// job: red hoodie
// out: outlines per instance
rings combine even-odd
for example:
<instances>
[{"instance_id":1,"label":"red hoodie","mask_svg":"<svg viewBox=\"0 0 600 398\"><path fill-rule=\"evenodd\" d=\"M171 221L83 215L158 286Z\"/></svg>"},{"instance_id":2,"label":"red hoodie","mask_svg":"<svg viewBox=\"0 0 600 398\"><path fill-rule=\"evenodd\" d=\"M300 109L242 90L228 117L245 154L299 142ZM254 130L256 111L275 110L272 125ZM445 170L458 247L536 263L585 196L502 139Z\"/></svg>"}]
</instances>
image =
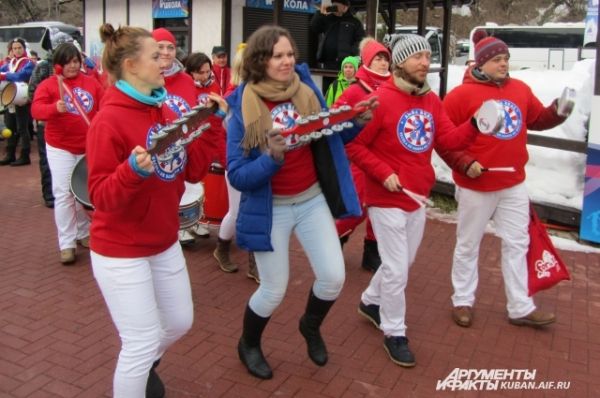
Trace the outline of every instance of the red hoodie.
<instances>
[{"instance_id":1,"label":"red hoodie","mask_svg":"<svg viewBox=\"0 0 600 398\"><path fill-rule=\"evenodd\" d=\"M73 100L65 90L63 98L67 106L67 113L59 113L55 105L60 98L57 75L53 75L41 82L36 90L31 108L31 114L34 119L46 121L45 134L45 139L48 144L56 148L62 149L74 154L85 154L87 132L89 127L74 105ZM97 113L104 90L95 78L78 73L74 78L64 80L65 84L69 87L81 107L85 112L90 121Z\"/></svg>"},{"instance_id":2,"label":"red hoodie","mask_svg":"<svg viewBox=\"0 0 600 398\"><path fill-rule=\"evenodd\" d=\"M231 71L229 67L225 66L226 67L221 67L213 63L213 71L215 78L220 90L218 95L224 96L230 83L231 77Z\"/></svg>"},{"instance_id":3,"label":"red hoodie","mask_svg":"<svg viewBox=\"0 0 600 398\"><path fill-rule=\"evenodd\" d=\"M525 166L528 160L528 153L526 148L528 127L537 130L549 129L561 123L565 119L558 116L553 105L545 108L524 82L509 77L500 85L488 80L479 80L474 76L472 67L465 73L463 84L452 90L444 99L443 104L451 120L457 124L469 120L485 100L494 99L502 102L505 114L503 128L499 133L492 135L478 135L474 143L462 152L448 152L438 151L440 155L453 170L454 181L459 186L478 191L494 191L514 186L525 180ZM485 173L476 178L470 178L465 174L468 167L475 159L484 167L514 167L517 172Z\"/></svg>"},{"instance_id":4,"label":"red hoodie","mask_svg":"<svg viewBox=\"0 0 600 398\"><path fill-rule=\"evenodd\" d=\"M147 148L150 134L165 124L165 106L159 107L144 104L133 99L113 86L106 91L101 108L90 127L87 140L88 186L91 201L95 208L91 229L91 247L96 253L112 257L140 257L154 255L165 250L177 241L179 227L178 212L180 200L184 190L184 181L199 182L208 172L211 151L214 151L214 132L209 130L182 150L173 152L173 160L163 161L153 157L155 171L149 178L143 178L133 171L127 160L136 144Z\"/></svg>"},{"instance_id":5,"label":"red hoodie","mask_svg":"<svg viewBox=\"0 0 600 398\"><path fill-rule=\"evenodd\" d=\"M397 88L393 81L385 82L377 91L380 106L373 111L373 118L355 139L345 146L350 159L366 173L366 206L401 208L406 211L414 211L420 206L403 193L391 192L384 187L383 182L394 173L398 175L401 185L409 190L422 195L428 196L435 181L433 169L431 165L431 151L440 148L457 150L466 147L479 132L469 121L456 127L447 116L437 95L431 91L418 95L412 95Z\"/></svg>"},{"instance_id":6,"label":"red hoodie","mask_svg":"<svg viewBox=\"0 0 600 398\"><path fill-rule=\"evenodd\" d=\"M352 83L341 95L335 103L334 106L338 106L346 104L353 106L365 98L369 94L377 90L384 83L391 80L391 75L385 76L380 75L362 66L361 66L357 72L355 77L357 82Z\"/></svg>"},{"instance_id":7,"label":"red hoodie","mask_svg":"<svg viewBox=\"0 0 600 398\"><path fill-rule=\"evenodd\" d=\"M223 127L223 121L219 117L211 116L208 120L214 130L220 130L220 134L217 142L216 142L218 149L214 156L213 160L219 163L224 167L226 166L226 133ZM209 100L208 95L210 93L214 93L220 96L220 88L215 78L209 87L203 87L195 84L197 100L197 103L205 106Z\"/></svg>"}]
</instances>

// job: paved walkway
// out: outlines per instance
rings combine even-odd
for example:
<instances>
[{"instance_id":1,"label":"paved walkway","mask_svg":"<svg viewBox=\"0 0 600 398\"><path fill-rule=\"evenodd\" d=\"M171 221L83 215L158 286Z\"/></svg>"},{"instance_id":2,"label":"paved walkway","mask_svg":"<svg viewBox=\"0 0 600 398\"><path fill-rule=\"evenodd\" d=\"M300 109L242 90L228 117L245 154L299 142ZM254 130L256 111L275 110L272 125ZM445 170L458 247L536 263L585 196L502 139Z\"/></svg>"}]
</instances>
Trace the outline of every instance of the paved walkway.
<instances>
[{"instance_id":1,"label":"paved walkway","mask_svg":"<svg viewBox=\"0 0 600 398\"><path fill-rule=\"evenodd\" d=\"M330 364L320 369L309 361L297 326L312 280L305 256L296 242L291 251L292 272L287 296L264 333L264 351L276 375L269 381L260 381L248 375L237 358L236 348L244 305L256 286L244 273L226 274L218 269L211 255L217 234L185 250L191 277L195 307L195 323L192 330L167 353L159 369L167 388L168 398L189 397L426 397L441 396L464 397L600 397L600 255L563 251L564 261L570 266L572 280L537 296L537 302L544 309L557 312L557 324L541 330L512 326L506 322L505 300L499 263L499 240L489 235L484 238L481 253L481 278L474 325L468 329L457 327L450 319L450 261L454 243L454 225L430 219L419 254L411 272L407 293L408 307L407 314L408 336L417 359L416 368L406 370L391 363L382 347L382 335L356 313L360 293L371 276L360 269L361 235L354 235L345 249L347 276L344 291L323 326L323 331L330 353ZM35 165L20 168L0 167L0 397L109 397L111 390L111 379L119 346L117 335L90 270L88 251L80 250L78 263L70 268L59 264L52 210L42 207L38 169ZM535 381L570 382L569 390L500 390L496 392L436 392L437 382L446 378L455 368L482 370L499 369L536 371ZM246 254L236 250L233 258L245 264Z\"/></svg>"}]
</instances>

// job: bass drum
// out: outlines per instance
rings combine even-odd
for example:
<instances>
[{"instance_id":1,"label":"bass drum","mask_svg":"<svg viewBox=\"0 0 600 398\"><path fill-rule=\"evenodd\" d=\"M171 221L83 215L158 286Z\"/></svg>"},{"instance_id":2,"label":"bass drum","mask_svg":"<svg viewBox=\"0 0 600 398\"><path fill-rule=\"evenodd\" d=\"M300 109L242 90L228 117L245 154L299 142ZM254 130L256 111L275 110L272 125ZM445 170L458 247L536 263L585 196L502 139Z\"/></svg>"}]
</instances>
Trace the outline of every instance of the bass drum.
<instances>
[{"instance_id":1,"label":"bass drum","mask_svg":"<svg viewBox=\"0 0 600 398\"><path fill-rule=\"evenodd\" d=\"M25 105L28 101L28 84L23 82L11 82L4 87L0 95L0 103L4 106L14 105L21 106Z\"/></svg>"},{"instance_id":2,"label":"bass drum","mask_svg":"<svg viewBox=\"0 0 600 398\"><path fill-rule=\"evenodd\" d=\"M70 188L76 200L84 206L87 210L93 210L94 208L90 201L89 196L87 184L88 182L88 170L86 156L82 156L77 162L72 172L70 182Z\"/></svg>"}]
</instances>

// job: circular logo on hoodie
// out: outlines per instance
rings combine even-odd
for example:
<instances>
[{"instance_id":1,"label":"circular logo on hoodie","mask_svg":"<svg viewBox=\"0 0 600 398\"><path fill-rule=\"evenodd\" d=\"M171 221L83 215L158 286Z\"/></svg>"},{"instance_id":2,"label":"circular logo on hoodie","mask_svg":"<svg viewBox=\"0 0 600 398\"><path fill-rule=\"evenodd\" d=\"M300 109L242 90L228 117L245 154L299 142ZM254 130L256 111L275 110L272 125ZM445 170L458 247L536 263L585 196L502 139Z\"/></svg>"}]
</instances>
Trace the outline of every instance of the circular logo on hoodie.
<instances>
[{"instance_id":1,"label":"circular logo on hoodie","mask_svg":"<svg viewBox=\"0 0 600 398\"><path fill-rule=\"evenodd\" d=\"M76 101L85 112L85 113L89 113L92 109L94 104L94 100L91 94L85 90L78 87L75 87L72 91L74 98L72 98L65 93L65 104L68 112L74 114L79 115L79 113L73 102Z\"/></svg>"},{"instance_id":2,"label":"circular logo on hoodie","mask_svg":"<svg viewBox=\"0 0 600 398\"><path fill-rule=\"evenodd\" d=\"M197 100L198 104L202 106L206 106L209 100L209 97L207 93L202 93L197 96Z\"/></svg>"},{"instance_id":3,"label":"circular logo on hoodie","mask_svg":"<svg viewBox=\"0 0 600 398\"><path fill-rule=\"evenodd\" d=\"M164 103L170 109L180 118L184 113L190 112L191 108L187 102L181 97L177 95L172 94L168 94Z\"/></svg>"},{"instance_id":4,"label":"circular logo on hoodie","mask_svg":"<svg viewBox=\"0 0 600 398\"><path fill-rule=\"evenodd\" d=\"M431 147L434 136L434 123L432 114L424 110L416 108L405 112L400 119L397 126L397 135L402 145L410 151L419 153L427 151Z\"/></svg>"},{"instance_id":5,"label":"circular logo on hoodie","mask_svg":"<svg viewBox=\"0 0 600 398\"><path fill-rule=\"evenodd\" d=\"M163 154L157 155L152 155L151 159L153 164L155 173L161 180L168 181L174 180L178 174L182 172L187 161L187 154L182 144L179 140L170 145ZM163 126L160 124L155 124L148 130L146 143L146 147L150 148L154 145L153 138L159 132Z\"/></svg>"},{"instance_id":6,"label":"circular logo on hoodie","mask_svg":"<svg viewBox=\"0 0 600 398\"><path fill-rule=\"evenodd\" d=\"M273 129L279 129L284 130L292 128L296 125L296 120L300 118L299 114L292 103L284 103L276 106L271 110L271 115L273 122ZM286 137L286 144L291 148L298 144L298 135L292 134Z\"/></svg>"},{"instance_id":7,"label":"circular logo on hoodie","mask_svg":"<svg viewBox=\"0 0 600 398\"><path fill-rule=\"evenodd\" d=\"M499 139L504 140L508 140L513 138L519 134L521 130L522 124L522 114L518 106L512 102L507 100L498 100L502 105L504 112L504 120L502 128L496 133L493 136Z\"/></svg>"}]
</instances>

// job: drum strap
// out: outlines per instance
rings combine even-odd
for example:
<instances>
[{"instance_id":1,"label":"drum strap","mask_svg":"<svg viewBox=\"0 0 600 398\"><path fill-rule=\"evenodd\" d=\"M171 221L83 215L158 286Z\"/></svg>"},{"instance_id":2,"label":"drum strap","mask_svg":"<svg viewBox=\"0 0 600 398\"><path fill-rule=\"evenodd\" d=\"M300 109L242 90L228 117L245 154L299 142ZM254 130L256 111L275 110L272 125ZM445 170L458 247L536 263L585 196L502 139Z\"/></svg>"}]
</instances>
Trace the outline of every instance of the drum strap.
<instances>
[{"instance_id":1,"label":"drum strap","mask_svg":"<svg viewBox=\"0 0 600 398\"><path fill-rule=\"evenodd\" d=\"M59 79L59 81L63 88L66 93L71 97L73 104L88 126L90 125L90 120L89 120L85 111L82 107L78 100L78 98L74 96L73 92L71 90L65 82L64 79Z\"/></svg>"}]
</instances>

